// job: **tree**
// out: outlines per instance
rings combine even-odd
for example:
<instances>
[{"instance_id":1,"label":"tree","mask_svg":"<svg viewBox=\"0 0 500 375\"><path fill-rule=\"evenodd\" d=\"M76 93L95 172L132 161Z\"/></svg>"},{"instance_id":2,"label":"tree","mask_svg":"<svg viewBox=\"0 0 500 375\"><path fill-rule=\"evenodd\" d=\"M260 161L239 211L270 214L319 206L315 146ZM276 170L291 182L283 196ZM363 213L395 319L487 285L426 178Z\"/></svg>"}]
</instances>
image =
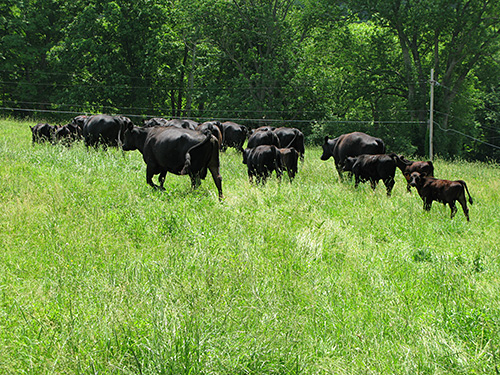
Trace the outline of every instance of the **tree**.
<instances>
[{"instance_id":1,"label":"tree","mask_svg":"<svg viewBox=\"0 0 500 375\"><path fill-rule=\"evenodd\" d=\"M2 12L0 31L0 57L3 61L2 79L4 98L10 106L17 103L21 106L43 110L47 109L50 98L55 89L55 82L59 78L50 73L50 64L47 58L47 52L59 41L61 27L67 20L67 14L63 5L63 1L57 0L41 1L37 0L25 1L10 0L0 5ZM25 111L26 115L31 113Z\"/></svg>"},{"instance_id":2,"label":"tree","mask_svg":"<svg viewBox=\"0 0 500 375\"><path fill-rule=\"evenodd\" d=\"M429 72L431 68L435 69L437 79L445 89L437 93L436 108L439 115L437 119L445 129L449 126L448 119L454 108L455 99L462 89L465 81L474 67L487 55L498 49L500 13L500 2L489 0L417 0L411 1L393 0L352 1L353 10L362 16L368 16L382 26L390 29L398 39L404 64L403 75L407 92L408 108L422 124L426 123L428 110ZM419 153L424 153L425 142L419 145ZM423 127L420 133L421 139L425 139ZM442 154L446 154L447 149L441 149Z\"/></svg>"},{"instance_id":3,"label":"tree","mask_svg":"<svg viewBox=\"0 0 500 375\"><path fill-rule=\"evenodd\" d=\"M296 66L296 58L293 52L297 45L297 35L289 25L294 0L275 1L259 0L255 1L239 0L213 0L205 3L198 13L204 36L221 52L219 66L219 76L217 81L221 89L217 94L217 99L223 108L234 108L235 110L225 113L237 117L251 115L257 118L294 116L285 112L288 105L287 88L292 80Z\"/></svg>"}]
</instances>

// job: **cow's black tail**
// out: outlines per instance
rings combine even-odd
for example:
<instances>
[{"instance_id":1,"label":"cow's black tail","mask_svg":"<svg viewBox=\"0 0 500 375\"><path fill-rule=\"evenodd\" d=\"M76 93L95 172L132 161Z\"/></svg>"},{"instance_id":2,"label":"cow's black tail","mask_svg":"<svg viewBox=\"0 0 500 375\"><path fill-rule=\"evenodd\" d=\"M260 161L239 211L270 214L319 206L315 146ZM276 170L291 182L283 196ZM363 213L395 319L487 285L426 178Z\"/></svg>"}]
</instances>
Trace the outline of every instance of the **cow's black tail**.
<instances>
[{"instance_id":1,"label":"cow's black tail","mask_svg":"<svg viewBox=\"0 0 500 375\"><path fill-rule=\"evenodd\" d=\"M190 173L191 171L191 157L190 152L194 149L202 146L206 143L210 141L212 137L212 136L211 132L210 134L206 134L206 138L204 140L188 149L188 150L185 155L185 163L183 168L180 173L181 175L185 175Z\"/></svg>"},{"instance_id":2,"label":"cow's black tail","mask_svg":"<svg viewBox=\"0 0 500 375\"><path fill-rule=\"evenodd\" d=\"M286 148L290 148L295 141L297 137L297 133L298 132L294 131L294 136L293 138L286 147Z\"/></svg>"},{"instance_id":3,"label":"cow's black tail","mask_svg":"<svg viewBox=\"0 0 500 375\"><path fill-rule=\"evenodd\" d=\"M461 180L457 181L464 187L468 195L469 199L469 203L472 204L473 204L473 200L469 192L467 185L466 185L465 181Z\"/></svg>"}]
</instances>

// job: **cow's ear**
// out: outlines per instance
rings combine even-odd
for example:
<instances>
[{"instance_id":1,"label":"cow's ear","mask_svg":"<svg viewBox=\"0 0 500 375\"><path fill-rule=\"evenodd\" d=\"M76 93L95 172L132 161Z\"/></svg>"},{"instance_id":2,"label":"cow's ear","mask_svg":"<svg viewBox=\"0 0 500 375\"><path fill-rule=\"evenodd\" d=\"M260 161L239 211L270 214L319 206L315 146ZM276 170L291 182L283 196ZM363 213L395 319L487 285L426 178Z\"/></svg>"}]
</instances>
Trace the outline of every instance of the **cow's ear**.
<instances>
[{"instance_id":1,"label":"cow's ear","mask_svg":"<svg viewBox=\"0 0 500 375\"><path fill-rule=\"evenodd\" d=\"M325 136L325 143L327 143L329 139L328 136Z\"/></svg>"}]
</instances>

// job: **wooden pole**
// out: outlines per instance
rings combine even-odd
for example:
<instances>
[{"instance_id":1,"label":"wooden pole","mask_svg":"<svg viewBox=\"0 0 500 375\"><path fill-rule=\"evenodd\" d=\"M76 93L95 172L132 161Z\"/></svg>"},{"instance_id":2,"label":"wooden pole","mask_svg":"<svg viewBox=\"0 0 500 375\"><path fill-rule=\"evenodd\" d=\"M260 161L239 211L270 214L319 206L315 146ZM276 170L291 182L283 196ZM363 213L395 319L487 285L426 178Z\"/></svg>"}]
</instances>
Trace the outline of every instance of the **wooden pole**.
<instances>
[{"instance_id":1,"label":"wooden pole","mask_svg":"<svg viewBox=\"0 0 500 375\"><path fill-rule=\"evenodd\" d=\"M429 129L429 158L432 162L433 158L433 128L434 96L434 69L431 69L431 77L430 81L431 85L430 94L430 110Z\"/></svg>"}]
</instances>

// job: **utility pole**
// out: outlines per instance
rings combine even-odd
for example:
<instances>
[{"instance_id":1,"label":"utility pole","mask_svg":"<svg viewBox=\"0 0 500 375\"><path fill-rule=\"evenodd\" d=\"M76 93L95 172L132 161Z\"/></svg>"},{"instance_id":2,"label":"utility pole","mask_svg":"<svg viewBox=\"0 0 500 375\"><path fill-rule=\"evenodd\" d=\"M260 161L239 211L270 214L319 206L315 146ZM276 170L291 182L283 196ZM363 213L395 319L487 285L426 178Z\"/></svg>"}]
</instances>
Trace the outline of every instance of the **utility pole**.
<instances>
[{"instance_id":1,"label":"utility pole","mask_svg":"<svg viewBox=\"0 0 500 375\"><path fill-rule=\"evenodd\" d=\"M430 81L431 85L430 94L430 109L429 130L429 158L432 162L433 158L433 131L434 99L434 87L435 83L434 78L434 69L431 69L431 76Z\"/></svg>"}]
</instances>

